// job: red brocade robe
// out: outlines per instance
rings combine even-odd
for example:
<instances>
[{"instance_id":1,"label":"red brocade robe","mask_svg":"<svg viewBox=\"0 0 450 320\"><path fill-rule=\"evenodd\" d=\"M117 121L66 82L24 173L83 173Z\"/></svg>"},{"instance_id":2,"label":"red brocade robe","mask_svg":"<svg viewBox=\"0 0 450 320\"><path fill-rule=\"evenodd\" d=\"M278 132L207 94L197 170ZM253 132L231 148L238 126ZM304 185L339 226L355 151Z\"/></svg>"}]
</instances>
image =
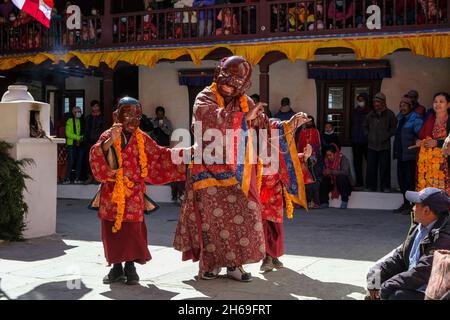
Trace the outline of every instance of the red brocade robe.
<instances>
[{"instance_id":1,"label":"red brocade robe","mask_svg":"<svg viewBox=\"0 0 450 320\"><path fill-rule=\"evenodd\" d=\"M283 218L284 214L283 197L283 176L287 173L280 168L277 172L267 172L267 174L263 175L262 180L260 195L262 210L262 219L264 228L266 251L273 259L282 256L284 253L283 226ZM298 155L305 185L306 183L307 185L309 176L308 170L305 164L303 153L299 153Z\"/></svg>"},{"instance_id":2,"label":"red brocade robe","mask_svg":"<svg viewBox=\"0 0 450 320\"><path fill-rule=\"evenodd\" d=\"M235 164L217 164L211 165L194 163L190 165L187 176L185 199L183 202L174 240L174 248L183 253L182 257L183 261L188 260L199 261L200 272L211 271L215 268L222 267L232 267L257 262L265 257L266 251L259 193L257 186L257 166L253 164L243 170ZM241 111L238 98L233 100L223 108L219 107L215 94L211 91L210 87L206 87L197 97L194 104L193 117L193 127L198 123L202 123L202 134L208 129L215 129L221 131L225 135L227 129L246 129L245 113ZM296 151L292 135L289 135L291 148ZM247 97L250 110L254 107L252 101ZM226 142L222 142L224 148L223 155L227 152ZM298 188L294 188L293 196L298 192ZM204 140L202 148L208 145Z\"/></svg>"},{"instance_id":3,"label":"red brocade robe","mask_svg":"<svg viewBox=\"0 0 450 320\"><path fill-rule=\"evenodd\" d=\"M114 187L115 171L109 165L101 146L110 136L110 131L106 130L101 136L99 140L90 150L90 164L94 177L101 182L100 190L99 217L102 222L102 237L107 261L111 264L127 261L135 261L143 264L151 259L147 244L147 232L144 220L144 195L146 191L146 183L159 185L175 181L185 181L185 164L176 165L171 162L171 153L182 151L178 149L171 149L160 146L146 134L142 132L147 160L148 175L144 179L140 175L139 156L137 140L134 135L122 149L122 163L125 175L135 185L131 188L131 195L126 199L125 210L121 229L116 233L112 233L112 227L116 218L117 210L117 205L111 201Z\"/></svg>"}]
</instances>

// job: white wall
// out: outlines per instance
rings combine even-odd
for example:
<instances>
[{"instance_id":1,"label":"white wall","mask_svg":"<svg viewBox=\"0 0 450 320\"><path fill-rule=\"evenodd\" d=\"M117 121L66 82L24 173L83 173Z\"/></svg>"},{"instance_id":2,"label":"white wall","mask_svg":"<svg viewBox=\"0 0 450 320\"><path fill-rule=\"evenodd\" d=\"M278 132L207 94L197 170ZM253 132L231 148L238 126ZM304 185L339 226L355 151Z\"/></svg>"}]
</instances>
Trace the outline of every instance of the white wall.
<instances>
[{"instance_id":1,"label":"white wall","mask_svg":"<svg viewBox=\"0 0 450 320\"><path fill-rule=\"evenodd\" d=\"M85 90L85 109L86 115L90 113L90 102L93 100L101 100L100 93L100 78L95 77L91 76L86 76L82 78L76 77L72 77L66 78L66 90Z\"/></svg>"},{"instance_id":2,"label":"white wall","mask_svg":"<svg viewBox=\"0 0 450 320\"><path fill-rule=\"evenodd\" d=\"M270 66L269 75L269 87L270 91L269 94L270 104L269 104L272 114L275 114L279 110L281 99L284 97L289 97L294 111L298 112L302 111L312 115L316 118L317 114L316 105L316 88L314 79L307 79L307 62L303 61L298 61L294 63L287 60L282 60Z\"/></svg>"},{"instance_id":3,"label":"white wall","mask_svg":"<svg viewBox=\"0 0 450 320\"><path fill-rule=\"evenodd\" d=\"M189 104L188 87L179 85L178 75L178 71L182 69L208 69L217 67L217 61L202 61L201 65L196 65L191 62L165 62L157 64L154 68L150 68L142 66L139 67L139 97L145 114L150 117L154 117L156 107L160 105L164 107L166 111L166 115L172 123L174 128L189 128ZM250 95L259 91L259 67L253 69L252 80L252 86L249 91Z\"/></svg>"},{"instance_id":4,"label":"white wall","mask_svg":"<svg viewBox=\"0 0 450 320\"><path fill-rule=\"evenodd\" d=\"M440 91L450 92L450 59L434 59L421 56L416 56L408 51L400 51L384 57L391 62L392 78L383 79L381 91L386 94L388 106L396 113L398 112L398 106L402 95L412 89L419 91L419 102L427 108L432 106L433 95Z\"/></svg>"}]
</instances>

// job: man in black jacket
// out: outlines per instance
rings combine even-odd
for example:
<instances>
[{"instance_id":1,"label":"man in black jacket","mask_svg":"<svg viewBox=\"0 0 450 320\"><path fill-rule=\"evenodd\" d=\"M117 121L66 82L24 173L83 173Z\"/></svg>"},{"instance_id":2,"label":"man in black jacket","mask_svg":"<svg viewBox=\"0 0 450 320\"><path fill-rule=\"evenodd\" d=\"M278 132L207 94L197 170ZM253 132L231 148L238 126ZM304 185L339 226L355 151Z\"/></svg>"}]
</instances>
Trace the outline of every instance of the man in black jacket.
<instances>
[{"instance_id":1,"label":"man in black jacket","mask_svg":"<svg viewBox=\"0 0 450 320\"><path fill-rule=\"evenodd\" d=\"M85 138L84 145L85 151L84 164L87 175L87 180L84 181L84 184L90 184L94 182L94 178L89 164L89 152L92 146L97 142L104 130L103 126L104 122L100 104L99 100L92 100L90 104L91 110L91 114L86 117L85 124Z\"/></svg>"},{"instance_id":2,"label":"man in black jacket","mask_svg":"<svg viewBox=\"0 0 450 320\"><path fill-rule=\"evenodd\" d=\"M450 250L450 223L448 213L450 205L450 199L447 193L437 188L426 188L418 192L406 191L406 198L413 203L414 223L409 232L405 242L388 255L379 260L369 271L367 276L369 299L375 300L379 299L388 300L423 300L425 290L427 286L431 271L434 251L440 249Z\"/></svg>"}]
</instances>

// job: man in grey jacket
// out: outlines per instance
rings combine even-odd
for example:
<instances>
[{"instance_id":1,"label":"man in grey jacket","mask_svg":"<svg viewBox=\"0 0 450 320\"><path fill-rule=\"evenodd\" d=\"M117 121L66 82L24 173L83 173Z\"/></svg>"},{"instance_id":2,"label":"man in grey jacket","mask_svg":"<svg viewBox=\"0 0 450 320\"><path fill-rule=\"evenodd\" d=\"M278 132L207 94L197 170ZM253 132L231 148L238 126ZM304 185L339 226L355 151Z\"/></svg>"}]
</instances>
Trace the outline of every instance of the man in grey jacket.
<instances>
[{"instance_id":1,"label":"man in grey jacket","mask_svg":"<svg viewBox=\"0 0 450 320\"><path fill-rule=\"evenodd\" d=\"M367 187L372 191L377 191L378 181L378 171L380 171L380 189L384 192L390 192L391 184L391 137L395 134L397 123L396 115L386 107L386 96L380 92L374 96L373 101L374 110L369 113L365 120L363 128L364 132L368 137L368 155L366 177Z\"/></svg>"}]
</instances>

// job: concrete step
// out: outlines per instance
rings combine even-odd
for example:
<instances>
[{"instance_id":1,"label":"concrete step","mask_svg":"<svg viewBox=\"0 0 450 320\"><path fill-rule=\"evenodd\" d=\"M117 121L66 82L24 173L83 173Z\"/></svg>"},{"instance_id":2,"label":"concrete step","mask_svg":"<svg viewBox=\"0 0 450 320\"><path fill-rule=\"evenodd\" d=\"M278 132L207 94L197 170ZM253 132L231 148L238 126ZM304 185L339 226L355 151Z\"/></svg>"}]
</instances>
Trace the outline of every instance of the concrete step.
<instances>
[{"instance_id":1,"label":"concrete step","mask_svg":"<svg viewBox=\"0 0 450 320\"><path fill-rule=\"evenodd\" d=\"M403 199L401 193L359 192L352 192L348 205L348 208L355 209L365 209L388 210L397 209L402 203ZM61 199L92 199L97 191L99 186L100 185L58 185L57 192L57 197ZM147 187L147 195L152 198L155 202L164 203L171 202L171 190L170 185L157 186L149 185ZM339 208L341 203L340 199L334 199L330 201L330 207Z\"/></svg>"},{"instance_id":2,"label":"concrete step","mask_svg":"<svg viewBox=\"0 0 450 320\"><path fill-rule=\"evenodd\" d=\"M59 184L57 188L57 197L60 199L93 199L99 187L99 185L92 184L88 185L79 185L75 184L67 185L63 185ZM166 203L171 202L171 190L170 185L155 186L151 185L147 185L147 195L156 202Z\"/></svg>"}]
</instances>

